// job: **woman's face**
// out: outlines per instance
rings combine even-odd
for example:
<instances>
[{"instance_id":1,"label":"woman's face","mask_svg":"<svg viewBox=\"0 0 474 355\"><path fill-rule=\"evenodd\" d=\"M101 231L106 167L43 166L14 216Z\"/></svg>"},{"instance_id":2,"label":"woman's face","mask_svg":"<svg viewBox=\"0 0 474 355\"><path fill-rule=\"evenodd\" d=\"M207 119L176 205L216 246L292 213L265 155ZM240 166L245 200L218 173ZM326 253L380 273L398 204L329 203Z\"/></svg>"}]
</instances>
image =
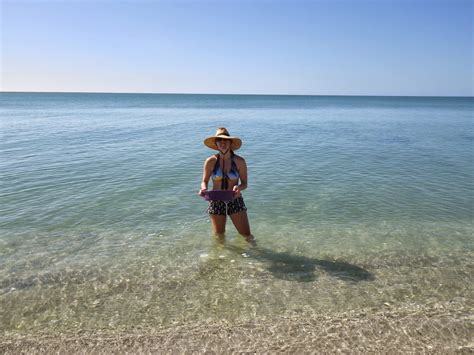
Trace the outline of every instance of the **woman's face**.
<instances>
[{"instance_id":1,"label":"woman's face","mask_svg":"<svg viewBox=\"0 0 474 355\"><path fill-rule=\"evenodd\" d=\"M224 153L228 151L231 145L231 140L229 139L223 139L217 138L216 141L217 147L219 150L220 151Z\"/></svg>"}]
</instances>

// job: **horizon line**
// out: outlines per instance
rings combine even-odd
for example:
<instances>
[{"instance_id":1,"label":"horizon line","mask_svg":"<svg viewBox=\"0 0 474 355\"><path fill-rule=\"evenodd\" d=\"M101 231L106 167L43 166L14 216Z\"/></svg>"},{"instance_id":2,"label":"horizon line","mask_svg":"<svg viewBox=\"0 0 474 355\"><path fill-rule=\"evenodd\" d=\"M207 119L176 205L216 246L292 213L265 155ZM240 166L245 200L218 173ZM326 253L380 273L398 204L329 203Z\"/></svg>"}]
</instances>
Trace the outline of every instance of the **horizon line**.
<instances>
[{"instance_id":1,"label":"horizon line","mask_svg":"<svg viewBox=\"0 0 474 355\"><path fill-rule=\"evenodd\" d=\"M469 96L449 95L390 95L368 94L259 94L237 93L199 93L177 92L122 92L88 91L8 91L0 90L0 93L20 93L43 94L113 94L136 95L194 95L237 96L295 96L326 97L330 96L345 97L415 97L438 98L446 97L447 98L474 98L474 95Z\"/></svg>"}]
</instances>

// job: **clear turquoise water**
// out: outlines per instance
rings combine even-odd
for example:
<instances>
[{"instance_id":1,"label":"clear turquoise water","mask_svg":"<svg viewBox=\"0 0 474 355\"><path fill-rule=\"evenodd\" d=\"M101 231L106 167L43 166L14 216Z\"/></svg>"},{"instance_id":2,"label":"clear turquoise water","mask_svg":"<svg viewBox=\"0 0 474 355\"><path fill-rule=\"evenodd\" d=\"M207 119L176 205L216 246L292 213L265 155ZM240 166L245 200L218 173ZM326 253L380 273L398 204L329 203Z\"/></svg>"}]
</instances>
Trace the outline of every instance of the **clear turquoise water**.
<instances>
[{"instance_id":1,"label":"clear turquoise water","mask_svg":"<svg viewBox=\"0 0 474 355\"><path fill-rule=\"evenodd\" d=\"M145 329L187 321L265 317L308 309L317 312L336 312L378 306L388 303L401 307L409 302L428 304L453 299L469 301L472 297L474 188L474 98L358 97L258 96L236 95L53 94L1 93L0 190L0 307L4 312L2 328L8 333L110 329ZM248 248L229 223L226 242L222 245L213 240L204 202L196 195L200 182L203 160L212 153L201 141L222 125L245 141L239 153L246 158L249 169L249 188L244 195L257 248Z\"/></svg>"}]
</instances>

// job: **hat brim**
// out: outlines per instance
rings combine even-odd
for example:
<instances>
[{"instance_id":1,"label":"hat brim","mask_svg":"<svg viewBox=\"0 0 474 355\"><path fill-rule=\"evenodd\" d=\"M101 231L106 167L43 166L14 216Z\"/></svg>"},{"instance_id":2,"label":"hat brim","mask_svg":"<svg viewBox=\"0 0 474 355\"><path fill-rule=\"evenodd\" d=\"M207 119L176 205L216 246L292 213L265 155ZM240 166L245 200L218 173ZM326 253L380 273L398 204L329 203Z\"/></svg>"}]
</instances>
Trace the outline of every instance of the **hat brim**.
<instances>
[{"instance_id":1,"label":"hat brim","mask_svg":"<svg viewBox=\"0 0 474 355\"><path fill-rule=\"evenodd\" d=\"M221 135L217 135L219 136L213 136L209 137L204 140L204 144L208 147L215 150L219 150L218 149L216 142L217 137L218 138L231 140L231 150L237 150L241 147L242 143L242 141L240 138L231 136Z\"/></svg>"}]
</instances>

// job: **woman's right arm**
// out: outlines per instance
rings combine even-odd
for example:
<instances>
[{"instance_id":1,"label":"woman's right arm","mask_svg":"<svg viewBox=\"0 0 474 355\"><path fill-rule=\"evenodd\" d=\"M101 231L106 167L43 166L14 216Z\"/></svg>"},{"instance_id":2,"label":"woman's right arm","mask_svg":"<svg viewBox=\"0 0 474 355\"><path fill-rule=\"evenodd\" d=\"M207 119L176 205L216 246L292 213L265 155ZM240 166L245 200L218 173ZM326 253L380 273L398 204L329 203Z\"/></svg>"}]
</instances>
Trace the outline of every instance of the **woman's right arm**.
<instances>
[{"instance_id":1,"label":"woman's right arm","mask_svg":"<svg viewBox=\"0 0 474 355\"><path fill-rule=\"evenodd\" d=\"M208 185L210 177L212 173L212 165L213 157L209 157L204 163L203 171L203 175L200 190L198 194L202 196L208 189Z\"/></svg>"}]
</instances>

